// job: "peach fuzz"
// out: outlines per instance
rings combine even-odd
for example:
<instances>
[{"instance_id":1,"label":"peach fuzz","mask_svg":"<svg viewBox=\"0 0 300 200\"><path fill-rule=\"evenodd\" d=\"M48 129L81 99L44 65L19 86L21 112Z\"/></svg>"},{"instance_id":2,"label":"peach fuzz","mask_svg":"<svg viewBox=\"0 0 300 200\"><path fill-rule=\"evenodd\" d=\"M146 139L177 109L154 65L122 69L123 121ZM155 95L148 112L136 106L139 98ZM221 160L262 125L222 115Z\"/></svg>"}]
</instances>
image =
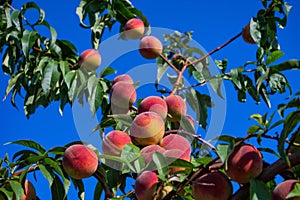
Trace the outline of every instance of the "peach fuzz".
<instances>
[{"instance_id":1,"label":"peach fuzz","mask_svg":"<svg viewBox=\"0 0 300 200\"><path fill-rule=\"evenodd\" d=\"M101 62L101 56L97 50L93 49L87 49L81 53L79 57L78 64L80 67L84 67L85 68L89 71L91 71L95 70L100 66Z\"/></svg>"},{"instance_id":2,"label":"peach fuzz","mask_svg":"<svg viewBox=\"0 0 300 200\"><path fill-rule=\"evenodd\" d=\"M162 44L160 41L160 40L153 36L146 36L142 38L139 45L139 51L142 56L143 57L147 59L154 59L158 57L159 57L162 52L163 48Z\"/></svg>"},{"instance_id":3,"label":"peach fuzz","mask_svg":"<svg viewBox=\"0 0 300 200\"><path fill-rule=\"evenodd\" d=\"M249 182L251 178L252 179L255 178L262 172L263 168L263 159L261 154L258 149L254 146L249 144L239 144L241 145L237 145L229 156L227 160L227 162L225 170L227 175L233 180L241 184Z\"/></svg>"},{"instance_id":4,"label":"peach fuzz","mask_svg":"<svg viewBox=\"0 0 300 200\"><path fill-rule=\"evenodd\" d=\"M165 125L163 120L157 113L151 112L145 112L138 114L134 119L130 128L130 135L133 142L135 144L139 146L145 146L154 144L158 144L161 140L164 134L165 129Z\"/></svg>"},{"instance_id":5,"label":"peach fuzz","mask_svg":"<svg viewBox=\"0 0 300 200\"><path fill-rule=\"evenodd\" d=\"M133 80L129 75L125 74L122 74L117 76L113 79L113 83L112 83L113 85L117 83L118 82L122 82L120 81L126 82L130 84L133 84L134 83Z\"/></svg>"},{"instance_id":6,"label":"peach fuzz","mask_svg":"<svg viewBox=\"0 0 300 200\"><path fill-rule=\"evenodd\" d=\"M75 179L79 179L86 178L92 176L97 169L98 165L98 159L96 153L89 148L83 145L79 144L75 144L67 148L65 151L62 162L62 165L64 169L68 175Z\"/></svg>"},{"instance_id":7,"label":"peach fuzz","mask_svg":"<svg viewBox=\"0 0 300 200\"><path fill-rule=\"evenodd\" d=\"M186 115L186 110L187 110L185 101L184 101L182 97L178 95L171 95L167 97L166 96L165 100L167 104L168 110L168 114L169 114L167 118L170 122L175 122L180 121L182 117Z\"/></svg>"},{"instance_id":8,"label":"peach fuzz","mask_svg":"<svg viewBox=\"0 0 300 200\"><path fill-rule=\"evenodd\" d=\"M113 85L111 89L111 101L112 105L110 106L115 106L119 108L129 108L136 100L136 91L132 84L122 81L120 81Z\"/></svg>"},{"instance_id":9,"label":"peach fuzz","mask_svg":"<svg viewBox=\"0 0 300 200\"><path fill-rule=\"evenodd\" d=\"M133 19L128 20L125 25L124 28L125 32L124 32L126 39L132 39L134 40L142 38L144 34L145 29L144 24L142 20L135 18L131 18Z\"/></svg>"},{"instance_id":10,"label":"peach fuzz","mask_svg":"<svg viewBox=\"0 0 300 200\"><path fill-rule=\"evenodd\" d=\"M215 171L203 175L195 180L192 185L192 194L195 200L228 200L231 195L233 191L233 188L231 183L229 179L223 173L216 171Z\"/></svg>"},{"instance_id":11,"label":"peach fuzz","mask_svg":"<svg viewBox=\"0 0 300 200\"><path fill-rule=\"evenodd\" d=\"M135 193L138 200L153 200L153 197L156 191L158 180L158 178L155 172L149 171L144 171L137 177L134 186Z\"/></svg>"},{"instance_id":12,"label":"peach fuzz","mask_svg":"<svg viewBox=\"0 0 300 200\"><path fill-rule=\"evenodd\" d=\"M180 135L176 134L172 134L165 136L161 141L160 146L167 150L169 150L176 149L181 150L182 153L178 156L183 159L189 161L191 154L191 145L189 141L187 139Z\"/></svg>"},{"instance_id":13,"label":"peach fuzz","mask_svg":"<svg viewBox=\"0 0 300 200\"><path fill-rule=\"evenodd\" d=\"M140 113L148 111L151 111L156 113L162 117L164 119L166 118L168 110L167 105L164 99L161 98L157 96L148 96L148 97L142 100L138 108L138 112Z\"/></svg>"},{"instance_id":14,"label":"peach fuzz","mask_svg":"<svg viewBox=\"0 0 300 200\"><path fill-rule=\"evenodd\" d=\"M102 146L102 151L103 149L104 154L117 156L121 155L122 150L125 145L132 142L131 141L130 136L126 133L122 131L116 130L112 130L114 131L109 132L104 138Z\"/></svg>"}]
</instances>

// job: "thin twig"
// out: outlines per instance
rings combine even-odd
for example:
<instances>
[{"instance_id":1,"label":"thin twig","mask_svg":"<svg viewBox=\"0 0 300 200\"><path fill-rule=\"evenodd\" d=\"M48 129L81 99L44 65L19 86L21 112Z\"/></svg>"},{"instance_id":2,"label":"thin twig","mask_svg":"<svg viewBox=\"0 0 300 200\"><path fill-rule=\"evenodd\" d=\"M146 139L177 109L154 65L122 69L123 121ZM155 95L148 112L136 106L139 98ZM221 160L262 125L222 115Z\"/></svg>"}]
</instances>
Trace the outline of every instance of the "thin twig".
<instances>
[{"instance_id":1,"label":"thin twig","mask_svg":"<svg viewBox=\"0 0 300 200\"><path fill-rule=\"evenodd\" d=\"M160 58L164 60L178 75L180 72L168 59L161 54L160 53Z\"/></svg>"},{"instance_id":2,"label":"thin twig","mask_svg":"<svg viewBox=\"0 0 300 200\"><path fill-rule=\"evenodd\" d=\"M99 182L102 186L105 193L105 198L103 199L108 200L109 200L109 199L114 197L114 195L108 185L104 180L103 177L101 177L97 172L92 175L99 181Z\"/></svg>"}]
</instances>

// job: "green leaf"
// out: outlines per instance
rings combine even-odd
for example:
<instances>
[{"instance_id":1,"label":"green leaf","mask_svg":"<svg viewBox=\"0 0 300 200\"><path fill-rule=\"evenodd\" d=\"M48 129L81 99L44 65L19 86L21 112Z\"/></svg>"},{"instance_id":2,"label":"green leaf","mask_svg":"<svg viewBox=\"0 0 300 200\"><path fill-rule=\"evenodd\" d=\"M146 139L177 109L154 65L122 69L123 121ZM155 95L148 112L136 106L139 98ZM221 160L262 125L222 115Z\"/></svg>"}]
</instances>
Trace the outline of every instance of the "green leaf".
<instances>
[{"instance_id":1,"label":"green leaf","mask_svg":"<svg viewBox=\"0 0 300 200\"><path fill-rule=\"evenodd\" d=\"M278 158L280 158L280 157L277 152L270 148L256 148L261 152L266 152L274 155Z\"/></svg>"},{"instance_id":2,"label":"green leaf","mask_svg":"<svg viewBox=\"0 0 300 200\"><path fill-rule=\"evenodd\" d=\"M0 194L2 194L6 196L8 200L9 199L13 199L13 192L11 191L6 190L6 189L1 187L0 190Z\"/></svg>"},{"instance_id":3,"label":"green leaf","mask_svg":"<svg viewBox=\"0 0 300 200\"><path fill-rule=\"evenodd\" d=\"M106 27L108 26L112 26L113 22L111 20L111 15L107 14L105 14L98 18L97 18L92 28L92 35L91 37L94 50L95 49L99 49L100 44L102 36Z\"/></svg>"},{"instance_id":4,"label":"green leaf","mask_svg":"<svg viewBox=\"0 0 300 200\"><path fill-rule=\"evenodd\" d=\"M276 61L284 55L284 53L282 52L283 51L277 50L273 52L272 51L271 55L268 56L266 60L266 65L268 65Z\"/></svg>"},{"instance_id":5,"label":"green leaf","mask_svg":"<svg viewBox=\"0 0 300 200\"><path fill-rule=\"evenodd\" d=\"M165 157L161 154L158 152L154 152L153 155L153 161L155 164L157 168L158 172L158 177L162 180L167 180L168 172L167 161Z\"/></svg>"},{"instance_id":6,"label":"green leaf","mask_svg":"<svg viewBox=\"0 0 300 200\"><path fill-rule=\"evenodd\" d=\"M42 86L44 93L46 93L47 94L51 88L54 88L58 81L60 76L60 72L58 70L58 63L55 61L51 59L50 59L44 69L43 72Z\"/></svg>"},{"instance_id":7,"label":"green leaf","mask_svg":"<svg viewBox=\"0 0 300 200\"><path fill-rule=\"evenodd\" d=\"M61 199L61 200L65 199L66 194L64 189L64 185L63 184L58 176L54 174L54 180L51 186L52 200L56 200Z\"/></svg>"},{"instance_id":8,"label":"green leaf","mask_svg":"<svg viewBox=\"0 0 300 200\"><path fill-rule=\"evenodd\" d=\"M249 127L247 133L247 134L251 135L257 133L260 129L261 131L261 127L257 125L253 125Z\"/></svg>"},{"instance_id":9,"label":"green leaf","mask_svg":"<svg viewBox=\"0 0 300 200\"><path fill-rule=\"evenodd\" d=\"M219 156L223 163L227 162L226 161L226 160L232 151L233 149L233 145L231 144L218 144L217 147L217 152Z\"/></svg>"},{"instance_id":10,"label":"green leaf","mask_svg":"<svg viewBox=\"0 0 300 200\"><path fill-rule=\"evenodd\" d=\"M291 60L284 62L280 64L276 65L270 67L270 71L274 71L279 72L277 71L293 70L299 70L300 68L300 61L298 60Z\"/></svg>"},{"instance_id":11,"label":"green leaf","mask_svg":"<svg viewBox=\"0 0 300 200\"><path fill-rule=\"evenodd\" d=\"M9 142L5 144L17 144L27 147L37 150L40 154L45 154L46 152L46 150L39 144L38 143L31 140L17 140L19 141Z\"/></svg>"},{"instance_id":12,"label":"green leaf","mask_svg":"<svg viewBox=\"0 0 300 200\"><path fill-rule=\"evenodd\" d=\"M48 182L49 183L49 187L51 187L53 183L54 179L53 170L50 168L42 164L38 164L38 166L41 172L45 178Z\"/></svg>"},{"instance_id":13,"label":"green leaf","mask_svg":"<svg viewBox=\"0 0 300 200\"><path fill-rule=\"evenodd\" d=\"M100 74L100 77L104 77L112 74L115 74L117 71L111 67L107 67L105 68L104 68Z\"/></svg>"},{"instance_id":14,"label":"green leaf","mask_svg":"<svg viewBox=\"0 0 300 200\"><path fill-rule=\"evenodd\" d=\"M220 98L225 99L222 93L222 83L223 79L221 78L211 78L209 81L209 83L214 91Z\"/></svg>"},{"instance_id":15,"label":"green leaf","mask_svg":"<svg viewBox=\"0 0 300 200\"><path fill-rule=\"evenodd\" d=\"M97 182L97 183L94 190L94 200L99 200L101 197L103 191L103 187L102 187L101 183Z\"/></svg>"},{"instance_id":16,"label":"green leaf","mask_svg":"<svg viewBox=\"0 0 300 200\"><path fill-rule=\"evenodd\" d=\"M281 118L282 117L283 119L284 115L284 111L289 108L295 108L300 109L300 101L299 97L297 97L293 99L286 104L279 104L277 110L278 108L278 112Z\"/></svg>"},{"instance_id":17,"label":"green leaf","mask_svg":"<svg viewBox=\"0 0 300 200\"><path fill-rule=\"evenodd\" d=\"M299 199L300 195L300 183L295 183L293 186L293 188L291 192L286 196L286 199L291 199L295 197L298 197Z\"/></svg>"},{"instance_id":18,"label":"green leaf","mask_svg":"<svg viewBox=\"0 0 300 200\"><path fill-rule=\"evenodd\" d=\"M132 144L128 143L130 144L126 144L123 148L121 153L121 157L124 161L129 162L131 162L137 159L141 156L140 153L140 149L136 146Z\"/></svg>"},{"instance_id":19,"label":"green leaf","mask_svg":"<svg viewBox=\"0 0 300 200\"><path fill-rule=\"evenodd\" d=\"M28 30L25 30L23 33L23 37L21 39L22 45L22 49L24 54L27 59L29 58L30 51L35 43L36 43L37 36L37 32L36 31L32 32Z\"/></svg>"},{"instance_id":20,"label":"green leaf","mask_svg":"<svg viewBox=\"0 0 300 200\"><path fill-rule=\"evenodd\" d=\"M278 146L277 146L279 154L280 154L281 158L285 160L288 163L286 164L290 164L290 163L286 154L285 149L286 140L291 132L297 125L300 121L300 111L294 111L287 116L285 120L283 129L280 134L280 136L278 142Z\"/></svg>"},{"instance_id":21,"label":"green leaf","mask_svg":"<svg viewBox=\"0 0 300 200\"><path fill-rule=\"evenodd\" d=\"M24 16L28 10L33 9L37 10L39 14L38 13L38 17L36 21L28 25L33 26L40 24L44 21L45 15L44 9L43 11L35 2L27 2L29 3L25 3L22 7L22 9L20 15L23 15Z\"/></svg>"},{"instance_id":22,"label":"green leaf","mask_svg":"<svg viewBox=\"0 0 300 200\"><path fill-rule=\"evenodd\" d=\"M23 187L22 187L21 183L18 182L13 180L10 180L9 183L13 191L16 196L16 199L20 199L21 197L24 193Z\"/></svg>"},{"instance_id":23,"label":"green leaf","mask_svg":"<svg viewBox=\"0 0 300 200\"><path fill-rule=\"evenodd\" d=\"M165 73L169 67L169 66L163 59L159 57L158 59L157 57L157 74L156 81L156 85L158 84Z\"/></svg>"},{"instance_id":24,"label":"green leaf","mask_svg":"<svg viewBox=\"0 0 300 200\"><path fill-rule=\"evenodd\" d=\"M264 200L271 199L271 195L268 189L268 188L264 182L257 180L253 179L251 180L250 181L250 200L259 200L266 199Z\"/></svg>"},{"instance_id":25,"label":"green leaf","mask_svg":"<svg viewBox=\"0 0 300 200\"><path fill-rule=\"evenodd\" d=\"M99 79L95 77L97 76L93 76L89 78L87 85L89 93L88 100L92 114L93 118L95 116L96 112L101 105L102 104L103 94L103 90L99 82Z\"/></svg>"}]
</instances>

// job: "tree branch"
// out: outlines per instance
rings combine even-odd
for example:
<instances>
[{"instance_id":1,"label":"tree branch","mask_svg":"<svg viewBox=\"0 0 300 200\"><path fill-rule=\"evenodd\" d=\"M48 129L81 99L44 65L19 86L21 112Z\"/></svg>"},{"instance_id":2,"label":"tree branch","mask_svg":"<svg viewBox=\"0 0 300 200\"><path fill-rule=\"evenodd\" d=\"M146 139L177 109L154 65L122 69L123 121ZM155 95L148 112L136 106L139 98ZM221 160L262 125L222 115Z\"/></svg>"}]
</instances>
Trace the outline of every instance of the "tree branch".
<instances>
[{"instance_id":1,"label":"tree branch","mask_svg":"<svg viewBox=\"0 0 300 200\"><path fill-rule=\"evenodd\" d=\"M114 197L114 195L111 190L107 184L103 179L103 177L101 177L98 173L94 173L93 175L99 182L102 186L105 193L105 198L103 199L108 200L109 200L109 199Z\"/></svg>"}]
</instances>

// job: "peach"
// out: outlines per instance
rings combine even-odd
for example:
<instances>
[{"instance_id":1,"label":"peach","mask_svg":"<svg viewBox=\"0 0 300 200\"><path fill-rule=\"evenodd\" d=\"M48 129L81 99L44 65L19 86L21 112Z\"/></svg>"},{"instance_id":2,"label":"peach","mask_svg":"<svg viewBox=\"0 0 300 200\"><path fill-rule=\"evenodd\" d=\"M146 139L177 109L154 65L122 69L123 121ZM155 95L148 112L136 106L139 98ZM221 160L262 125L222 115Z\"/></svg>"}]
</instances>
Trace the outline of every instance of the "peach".
<instances>
[{"instance_id":1,"label":"peach","mask_svg":"<svg viewBox=\"0 0 300 200\"><path fill-rule=\"evenodd\" d=\"M130 136L126 133L122 131L116 130L112 130L114 131L109 132L104 138L102 146L102 151L103 149L104 154L111 155L120 156L123 148L126 144L131 143L131 141Z\"/></svg>"},{"instance_id":2,"label":"peach","mask_svg":"<svg viewBox=\"0 0 300 200\"><path fill-rule=\"evenodd\" d=\"M183 159L189 161L191 153L191 145L189 141L187 139L180 135L176 134L171 134L167 136L166 136L162 139L160 144L164 149L169 150L176 149L181 150L182 153L178 156Z\"/></svg>"},{"instance_id":3,"label":"peach","mask_svg":"<svg viewBox=\"0 0 300 200\"><path fill-rule=\"evenodd\" d=\"M147 146L143 148L142 148L140 152L142 156L145 160L146 164L150 163L153 159L153 154L154 152L158 152L162 154L165 152L165 149L162 147L158 145L149 145Z\"/></svg>"},{"instance_id":4,"label":"peach","mask_svg":"<svg viewBox=\"0 0 300 200\"><path fill-rule=\"evenodd\" d=\"M164 99L161 98L157 96L148 96L147 98L143 99L138 108L138 112L140 113L148 111L151 111L156 113L159 115L164 119L166 118L168 110L167 105Z\"/></svg>"},{"instance_id":5,"label":"peach","mask_svg":"<svg viewBox=\"0 0 300 200\"><path fill-rule=\"evenodd\" d=\"M203 175L195 180L192 185L192 194L195 200L228 200L231 195L233 191L232 185L229 179L223 173L216 171L215 171Z\"/></svg>"},{"instance_id":6,"label":"peach","mask_svg":"<svg viewBox=\"0 0 300 200\"><path fill-rule=\"evenodd\" d=\"M262 156L258 149L252 145L248 144L239 144L241 145L237 145L229 156L227 160L226 168L225 170L228 176L233 180L241 184L249 182L249 180L255 178L262 172L263 168L263 161Z\"/></svg>"},{"instance_id":7,"label":"peach","mask_svg":"<svg viewBox=\"0 0 300 200\"><path fill-rule=\"evenodd\" d=\"M125 74L123 74L116 76L113 80L113 84L112 82L113 85L118 82L122 81L126 82L130 84L133 84L134 83L132 79L129 75Z\"/></svg>"},{"instance_id":8,"label":"peach","mask_svg":"<svg viewBox=\"0 0 300 200\"><path fill-rule=\"evenodd\" d=\"M252 37L250 31L250 23L249 23L243 28L242 33L242 37L244 41L250 44L254 44L256 43Z\"/></svg>"},{"instance_id":9,"label":"peach","mask_svg":"<svg viewBox=\"0 0 300 200\"><path fill-rule=\"evenodd\" d=\"M145 112L138 114L134 119L130 128L130 134L132 138L133 143L139 146L145 146L154 144L158 144L161 140L164 134L165 129L165 125L163 120L157 113L151 112Z\"/></svg>"},{"instance_id":10,"label":"peach","mask_svg":"<svg viewBox=\"0 0 300 200\"><path fill-rule=\"evenodd\" d=\"M142 38L139 45L139 51L142 56L143 57L147 59L154 59L158 57L159 57L162 52L163 47L161 42L160 41L160 40L153 36L146 36Z\"/></svg>"},{"instance_id":11,"label":"peach","mask_svg":"<svg viewBox=\"0 0 300 200\"><path fill-rule=\"evenodd\" d=\"M97 50L93 49L88 49L84 51L83 51L79 57L78 64L80 67L84 67L85 68L89 71L91 71L95 70L100 66L101 62L101 56Z\"/></svg>"},{"instance_id":12,"label":"peach","mask_svg":"<svg viewBox=\"0 0 300 200\"><path fill-rule=\"evenodd\" d=\"M74 144L66 149L62 160L62 165L64 169L68 175L75 179L79 179L86 178L92 176L97 169L98 165L98 160L97 156L95 152L89 148L83 145L79 144Z\"/></svg>"},{"instance_id":13,"label":"peach","mask_svg":"<svg viewBox=\"0 0 300 200\"><path fill-rule=\"evenodd\" d=\"M125 32L124 32L126 39L132 39L134 40L142 38L144 34L145 29L144 24L142 20L135 18L131 18L133 19L128 20L125 25L124 28Z\"/></svg>"},{"instance_id":14,"label":"peach","mask_svg":"<svg viewBox=\"0 0 300 200\"><path fill-rule=\"evenodd\" d=\"M157 174L151 171L144 171L137 177L134 186L135 193L138 200L152 200L157 188L158 179Z\"/></svg>"},{"instance_id":15,"label":"peach","mask_svg":"<svg viewBox=\"0 0 300 200\"><path fill-rule=\"evenodd\" d=\"M111 106L115 106L119 108L126 108L128 109L136 100L136 91L132 84L122 81L120 81L113 85L111 89Z\"/></svg>"},{"instance_id":16,"label":"peach","mask_svg":"<svg viewBox=\"0 0 300 200\"><path fill-rule=\"evenodd\" d=\"M272 200L284 200L288 199L286 197L294 188L295 183L299 183L300 181L298 180L287 180L282 182L276 186L272 193ZM294 198L289 198L289 200L299 200L300 198L300 197L292 197Z\"/></svg>"},{"instance_id":17,"label":"peach","mask_svg":"<svg viewBox=\"0 0 300 200\"><path fill-rule=\"evenodd\" d=\"M36 198L36 191L33 185L29 180L25 180L23 188L24 189L24 193L21 197L20 200L35 200ZM15 196L12 198L15 199Z\"/></svg>"},{"instance_id":18,"label":"peach","mask_svg":"<svg viewBox=\"0 0 300 200\"><path fill-rule=\"evenodd\" d=\"M187 108L186 109L186 104L182 97L178 95L171 95L167 97L166 96L165 100L167 104L168 110L168 114L169 114L167 118L170 122L176 122L181 120L182 116L185 116Z\"/></svg>"}]
</instances>

